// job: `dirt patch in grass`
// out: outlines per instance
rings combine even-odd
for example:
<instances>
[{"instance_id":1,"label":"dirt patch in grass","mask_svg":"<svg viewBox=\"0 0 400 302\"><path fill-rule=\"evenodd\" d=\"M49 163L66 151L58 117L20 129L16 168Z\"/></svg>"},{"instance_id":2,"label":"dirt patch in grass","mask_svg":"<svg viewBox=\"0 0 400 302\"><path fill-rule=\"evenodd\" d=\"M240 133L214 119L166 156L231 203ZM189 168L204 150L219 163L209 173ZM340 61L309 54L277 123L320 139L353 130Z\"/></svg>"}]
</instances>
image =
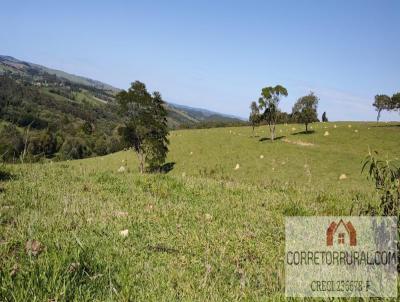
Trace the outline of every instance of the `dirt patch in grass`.
<instances>
[{"instance_id":1,"label":"dirt patch in grass","mask_svg":"<svg viewBox=\"0 0 400 302\"><path fill-rule=\"evenodd\" d=\"M282 141L287 143L303 146L314 146L314 144L313 143L305 142L298 140L294 141L284 138L286 139L282 139Z\"/></svg>"}]
</instances>

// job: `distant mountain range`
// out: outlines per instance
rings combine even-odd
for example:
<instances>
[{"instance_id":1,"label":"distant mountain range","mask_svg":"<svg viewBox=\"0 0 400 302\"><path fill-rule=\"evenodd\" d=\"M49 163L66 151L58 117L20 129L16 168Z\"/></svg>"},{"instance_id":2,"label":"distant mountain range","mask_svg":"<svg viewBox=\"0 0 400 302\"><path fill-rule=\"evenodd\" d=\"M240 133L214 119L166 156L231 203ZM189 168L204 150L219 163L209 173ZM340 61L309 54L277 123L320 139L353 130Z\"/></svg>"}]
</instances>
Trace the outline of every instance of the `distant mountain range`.
<instances>
[{"instance_id":1,"label":"distant mountain range","mask_svg":"<svg viewBox=\"0 0 400 302\"><path fill-rule=\"evenodd\" d=\"M31 83L39 88L45 93L49 95L60 94L55 92L64 90L59 87L64 87L71 84L80 86L80 93L73 96L83 98L90 101L95 104L96 102L100 103L113 102L115 95L120 89L99 81L57 70L33 63L20 60L10 56L0 55L0 75L8 75L19 78ZM207 123L224 124L239 123L244 122L240 118L203 109L170 103L167 103L167 109L169 114L168 121L171 128L180 127L184 125L189 126L195 126L198 124ZM63 97L69 98L67 93L61 93ZM53 89L56 85L57 89ZM59 98L59 95L54 96Z\"/></svg>"}]
</instances>

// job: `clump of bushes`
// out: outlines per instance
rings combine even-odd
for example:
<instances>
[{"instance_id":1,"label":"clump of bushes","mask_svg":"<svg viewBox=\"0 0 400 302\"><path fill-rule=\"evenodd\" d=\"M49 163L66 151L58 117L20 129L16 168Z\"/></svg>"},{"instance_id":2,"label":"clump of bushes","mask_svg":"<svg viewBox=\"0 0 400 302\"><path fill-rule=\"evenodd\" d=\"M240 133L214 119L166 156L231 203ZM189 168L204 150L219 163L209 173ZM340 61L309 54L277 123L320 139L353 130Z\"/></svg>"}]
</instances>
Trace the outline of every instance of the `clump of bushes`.
<instances>
[{"instance_id":1,"label":"clump of bushes","mask_svg":"<svg viewBox=\"0 0 400 302\"><path fill-rule=\"evenodd\" d=\"M68 137L64 142L62 146L61 147L59 157L62 159L78 159L86 157L89 157L92 153L92 151L90 147L89 147L84 139L79 137Z\"/></svg>"},{"instance_id":2,"label":"clump of bushes","mask_svg":"<svg viewBox=\"0 0 400 302\"><path fill-rule=\"evenodd\" d=\"M2 156L2 160L9 162L15 161L18 159L24 148L23 138L21 134L13 124L9 124L5 126L0 130L0 155Z\"/></svg>"}]
</instances>

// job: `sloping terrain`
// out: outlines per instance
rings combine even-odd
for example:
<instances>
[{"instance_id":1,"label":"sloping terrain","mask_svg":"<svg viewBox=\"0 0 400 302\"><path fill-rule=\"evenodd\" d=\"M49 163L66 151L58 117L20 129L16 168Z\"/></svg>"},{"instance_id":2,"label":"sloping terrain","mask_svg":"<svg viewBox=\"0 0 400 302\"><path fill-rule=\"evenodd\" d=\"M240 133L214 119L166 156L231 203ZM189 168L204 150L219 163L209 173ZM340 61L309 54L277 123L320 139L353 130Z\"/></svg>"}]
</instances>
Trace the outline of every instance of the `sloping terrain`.
<instances>
[{"instance_id":1,"label":"sloping terrain","mask_svg":"<svg viewBox=\"0 0 400 302\"><path fill-rule=\"evenodd\" d=\"M158 301L162 300L209 301L286 301L284 294L285 279L284 262L285 235L284 216L331 215L359 215L361 209L380 202L371 182L361 172L362 162L369 149L379 151L383 158L400 158L400 126L396 124L352 123L313 123L313 133L304 135L302 125L279 125L276 132L291 142L305 142L313 145L293 144L281 139L274 142L265 139L266 127L259 127L253 135L250 127L172 131L168 161L174 168L167 174L138 175L136 157L132 151L124 151L101 157L58 163L7 165L8 176L0 181L0 301L35 301Z\"/></svg>"}]
</instances>

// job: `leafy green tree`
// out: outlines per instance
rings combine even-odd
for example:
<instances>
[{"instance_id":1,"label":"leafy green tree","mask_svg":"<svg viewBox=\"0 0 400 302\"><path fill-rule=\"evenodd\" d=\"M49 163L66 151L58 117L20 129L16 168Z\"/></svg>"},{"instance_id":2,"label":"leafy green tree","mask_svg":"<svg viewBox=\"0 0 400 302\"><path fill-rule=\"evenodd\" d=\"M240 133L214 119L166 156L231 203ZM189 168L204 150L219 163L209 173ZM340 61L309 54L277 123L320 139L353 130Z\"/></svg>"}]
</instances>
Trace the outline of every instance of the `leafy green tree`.
<instances>
[{"instance_id":1,"label":"leafy green tree","mask_svg":"<svg viewBox=\"0 0 400 302\"><path fill-rule=\"evenodd\" d=\"M322 122L328 122L328 118L327 117L326 112L323 112L322 118Z\"/></svg>"},{"instance_id":2,"label":"leafy green tree","mask_svg":"<svg viewBox=\"0 0 400 302\"><path fill-rule=\"evenodd\" d=\"M250 113L249 120L252 126L253 134L254 136L254 128L259 125L261 119L260 112L259 108L256 102L253 101L250 106L251 111Z\"/></svg>"},{"instance_id":3,"label":"leafy green tree","mask_svg":"<svg viewBox=\"0 0 400 302\"><path fill-rule=\"evenodd\" d=\"M121 133L123 138L134 150L138 156L140 173L144 173L146 163L151 171L161 167L165 161L168 150L168 146L169 142L167 138L168 134L167 119L167 112L164 106L165 105L160 93L156 92L150 94L143 83L137 81L132 84L128 91L122 91L117 96L121 111L125 118L125 127L121 128Z\"/></svg>"},{"instance_id":4,"label":"leafy green tree","mask_svg":"<svg viewBox=\"0 0 400 302\"><path fill-rule=\"evenodd\" d=\"M397 93L396 93L392 96L391 100L391 104L392 110L400 110L400 92Z\"/></svg>"},{"instance_id":5,"label":"leafy green tree","mask_svg":"<svg viewBox=\"0 0 400 302\"><path fill-rule=\"evenodd\" d=\"M390 97L386 95L376 95L375 98L373 105L375 108L377 112L377 121L378 123L380 118L382 110L390 110L391 104L392 101Z\"/></svg>"},{"instance_id":6,"label":"leafy green tree","mask_svg":"<svg viewBox=\"0 0 400 302\"><path fill-rule=\"evenodd\" d=\"M317 115L317 108L319 99L318 98L313 92L310 92L310 94L306 96L304 96L298 99L294 106L292 110L292 114L297 117L298 121L305 124L306 129L306 133L308 133L308 126L309 124L318 120Z\"/></svg>"},{"instance_id":7,"label":"leafy green tree","mask_svg":"<svg viewBox=\"0 0 400 302\"><path fill-rule=\"evenodd\" d=\"M266 87L262 89L261 96L259 99L259 106L261 110L264 109L264 113L262 115L263 119L267 122L270 130L271 141L275 140L275 129L279 113L279 104L282 96L288 96L287 89L280 85L273 87Z\"/></svg>"}]
</instances>

